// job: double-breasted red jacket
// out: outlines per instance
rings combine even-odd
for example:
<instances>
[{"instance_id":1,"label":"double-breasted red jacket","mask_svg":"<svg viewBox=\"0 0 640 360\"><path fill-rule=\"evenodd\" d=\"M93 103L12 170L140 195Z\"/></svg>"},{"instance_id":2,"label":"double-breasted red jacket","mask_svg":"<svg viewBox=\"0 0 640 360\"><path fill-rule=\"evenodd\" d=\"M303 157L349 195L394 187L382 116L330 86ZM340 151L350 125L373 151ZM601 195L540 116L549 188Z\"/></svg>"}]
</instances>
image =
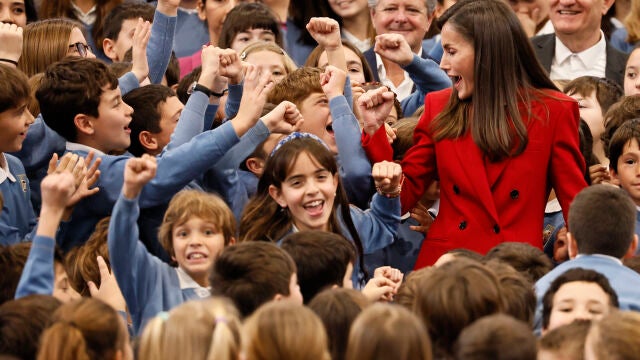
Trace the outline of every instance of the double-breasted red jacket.
<instances>
[{"instance_id":1,"label":"double-breasted red jacket","mask_svg":"<svg viewBox=\"0 0 640 360\"><path fill-rule=\"evenodd\" d=\"M405 155L401 164L405 179L402 188L401 198L403 213L410 210L416 203L432 180L437 178L440 182L440 207L438 215L429 229L415 265L416 269L432 264L445 252L458 248L466 248L483 254L499 243L510 241L525 242L541 249L544 211L550 190L554 189L561 205L566 219L572 198L586 185L583 175L586 164L579 148L579 113L577 104L574 100L559 92L546 90L531 102L531 116L524 105L520 106L521 116L527 125L528 145L522 153L498 162L489 162L474 142L469 131L459 138L434 141L430 129L430 123L444 108L451 94L451 88L440 91L429 93L425 99L425 111L418 123L414 133L414 145ZM363 145L372 161L392 160L392 151L382 127L374 136L363 135Z\"/></svg>"}]
</instances>

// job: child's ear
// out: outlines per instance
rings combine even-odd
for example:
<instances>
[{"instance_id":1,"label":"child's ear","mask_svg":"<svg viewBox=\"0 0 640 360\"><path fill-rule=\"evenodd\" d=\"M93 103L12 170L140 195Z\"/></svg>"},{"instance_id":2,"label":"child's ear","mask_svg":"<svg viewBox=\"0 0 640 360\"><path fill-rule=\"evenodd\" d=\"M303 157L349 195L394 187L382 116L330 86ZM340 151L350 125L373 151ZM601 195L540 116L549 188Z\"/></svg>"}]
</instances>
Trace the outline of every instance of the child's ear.
<instances>
[{"instance_id":1,"label":"child's ear","mask_svg":"<svg viewBox=\"0 0 640 360\"><path fill-rule=\"evenodd\" d=\"M84 114L77 114L74 118L74 124L78 132L79 132L85 135L93 135L94 133L94 129L92 119L93 118L89 116Z\"/></svg>"},{"instance_id":2,"label":"child's ear","mask_svg":"<svg viewBox=\"0 0 640 360\"><path fill-rule=\"evenodd\" d=\"M280 189L273 185L269 185L269 194L282 208L286 208L287 204L284 198Z\"/></svg>"},{"instance_id":3,"label":"child's ear","mask_svg":"<svg viewBox=\"0 0 640 360\"><path fill-rule=\"evenodd\" d=\"M610 165L609 167L610 176L611 178L611 182L613 185L620 186L620 181L618 177L617 173Z\"/></svg>"},{"instance_id":4,"label":"child's ear","mask_svg":"<svg viewBox=\"0 0 640 360\"><path fill-rule=\"evenodd\" d=\"M574 259L578 254L578 250L576 241L575 240L570 232L567 232L568 253L570 259Z\"/></svg>"},{"instance_id":5,"label":"child's ear","mask_svg":"<svg viewBox=\"0 0 640 360\"><path fill-rule=\"evenodd\" d=\"M229 240L227 247L228 246L236 244L236 239L235 237L231 237Z\"/></svg>"},{"instance_id":6,"label":"child's ear","mask_svg":"<svg viewBox=\"0 0 640 360\"><path fill-rule=\"evenodd\" d=\"M247 159L245 163L248 169L254 174L259 177L262 175L265 163L262 159L254 157L252 157Z\"/></svg>"},{"instance_id":7,"label":"child's ear","mask_svg":"<svg viewBox=\"0 0 640 360\"><path fill-rule=\"evenodd\" d=\"M635 233L632 241L627 252L624 256L623 258L630 258L634 257L638 246L638 235L636 234Z\"/></svg>"},{"instance_id":8,"label":"child's ear","mask_svg":"<svg viewBox=\"0 0 640 360\"><path fill-rule=\"evenodd\" d=\"M198 13L198 17L201 21L205 21L207 20L206 18L205 3L202 1L204 0L198 0L197 7Z\"/></svg>"},{"instance_id":9,"label":"child's ear","mask_svg":"<svg viewBox=\"0 0 640 360\"><path fill-rule=\"evenodd\" d=\"M140 143L145 149L149 150L154 151L158 150L158 144L157 140L153 134L148 131L141 131L139 135L138 134L138 139Z\"/></svg>"},{"instance_id":10,"label":"child's ear","mask_svg":"<svg viewBox=\"0 0 640 360\"><path fill-rule=\"evenodd\" d=\"M114 62L120 61L115 50L115 43L112 39L105 38L103 41L103 51L106 56Z\"/></svg>"}]
</instances>

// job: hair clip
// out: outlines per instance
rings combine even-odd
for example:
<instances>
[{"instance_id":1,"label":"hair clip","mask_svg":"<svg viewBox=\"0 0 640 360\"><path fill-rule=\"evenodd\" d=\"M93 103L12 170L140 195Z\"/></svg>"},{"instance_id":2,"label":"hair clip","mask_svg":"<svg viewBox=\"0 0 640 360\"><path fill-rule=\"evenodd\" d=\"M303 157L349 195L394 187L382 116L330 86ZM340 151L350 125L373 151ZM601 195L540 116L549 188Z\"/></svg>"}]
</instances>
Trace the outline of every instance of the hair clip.
<instances>
[{"instance_id":1,"label":"hair clip","mask_svg":"<svg viewBox=\"0 0 640 360\"><path fill-rule=\"evenodd\" d=\"M169 313L165 311L164 311L157 313L157 317L158 317L164 321L162 322L166 322L169 318Z\"/></svg>"},{"instance_id":2,"label":"hair clip","mask_svg":"<svg viewBox=\"0 0 640 360\"><path fill-rule=\"evenodd\" d=\"M317 141L321 144L328 150L330 150L329 148L322 139L315 135L310 133L300 132L293 132L279 141L272 151L269 157L272 157L283 145L292 140L299 139L309 138Z\"/></svg>"}]
</instances>

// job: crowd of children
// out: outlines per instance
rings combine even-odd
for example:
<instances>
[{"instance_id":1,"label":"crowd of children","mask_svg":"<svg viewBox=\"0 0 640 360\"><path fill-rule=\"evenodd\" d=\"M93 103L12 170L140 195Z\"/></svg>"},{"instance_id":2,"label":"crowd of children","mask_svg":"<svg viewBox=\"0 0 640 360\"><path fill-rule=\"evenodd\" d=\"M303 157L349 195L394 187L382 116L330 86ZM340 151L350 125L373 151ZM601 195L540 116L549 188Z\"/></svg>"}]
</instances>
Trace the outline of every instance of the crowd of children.
<instances>
[{"instance_id":1,"label":"crowd of children","mask_svg":"<svg viewBox=\"0 0 640 360\"><path fill-rule=\"evenodd\" d=\"M0 0L0 358L5 359L428 359L634 359L640 351L640 249L640 52L633 14L628 19L627 55L609 49L607 24L593 46L579 51L566 43L571 23L601 18L615 0L572 1L436 0L303 1L161 0L149 3L135 0ZM559 42L550 69L541 50L547 35ZM627 59L622 73L611 76L604 43L609 59ZM594 71L581 72L587 55L595 58Z\"/></svg>"}]
</instances>

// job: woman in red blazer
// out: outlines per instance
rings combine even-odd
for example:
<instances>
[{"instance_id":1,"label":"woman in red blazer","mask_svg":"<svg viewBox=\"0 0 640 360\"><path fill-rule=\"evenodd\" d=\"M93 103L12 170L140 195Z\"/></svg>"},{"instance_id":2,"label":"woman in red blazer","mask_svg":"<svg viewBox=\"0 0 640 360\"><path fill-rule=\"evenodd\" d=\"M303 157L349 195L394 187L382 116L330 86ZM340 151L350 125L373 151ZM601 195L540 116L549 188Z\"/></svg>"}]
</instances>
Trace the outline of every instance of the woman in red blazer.
<instances>
[{"instance_id":1,"label":"woman in red blazer","mask_svg":"<svg viewBox=\"0 0 640 360\"><path fill-rule=\"evenodd\" d=\"M585 163L579 149L578 125L579 115L577 103L557 90L537 60L529 41L512 10L501 0L461 0L444 13L440 21L444 54L440 66L452 78L453 88L427 94L425 101L425 111L414 133L414 145L406 154L402 162L402 168L405 178L401 194L403 213L413 208L433 179L440 180L440 210L424 241L415 267L420 268L434 263L443 253L456 248L465 248L484 253L499 243L510 241L526 242L541 249L544 210L551 187L555 190L566 217L573 197L586 185L583 175ZM363 145L372 158L392 160L392 151L382 126L377 122L366 124ZM379 130L367 132L367 125Z\"/></svg>"}]
</instances>

